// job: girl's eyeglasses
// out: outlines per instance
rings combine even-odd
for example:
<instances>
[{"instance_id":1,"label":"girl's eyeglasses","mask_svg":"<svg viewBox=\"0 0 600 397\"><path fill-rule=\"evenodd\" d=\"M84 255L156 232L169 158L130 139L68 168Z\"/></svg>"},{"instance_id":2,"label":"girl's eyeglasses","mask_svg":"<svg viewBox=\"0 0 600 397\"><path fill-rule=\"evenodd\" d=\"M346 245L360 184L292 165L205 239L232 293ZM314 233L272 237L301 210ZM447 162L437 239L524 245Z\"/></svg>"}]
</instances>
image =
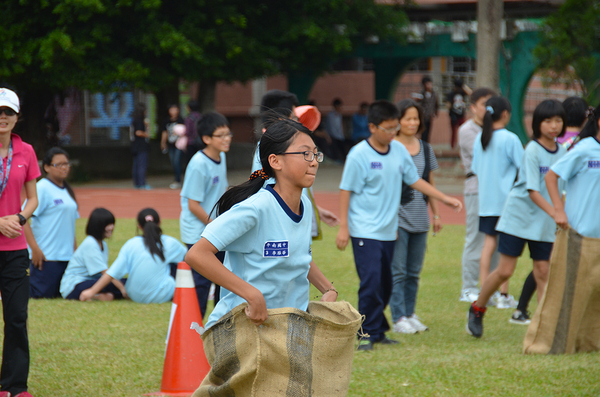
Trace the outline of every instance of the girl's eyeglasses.
<instances>
[{"instance_id":1,"label":"girl's eyeglasses","mask_svg":"<svg viewBox=\"0 0 600 397\"><path fill-rule=\"evenodd\" d=\"M3 112L6 116L13 116L17 114L13 109L7 107L3 107L1 108L0 109L0 116Z\"/></svg>"},{"instance_id":2,"label":"girl's eyeglasses","mask_svg":"<svg viewBox=\"0 0 600 397\"><path fill-rule=\"evenodd\" d=\"M310 162L312 162L315 158L318 163L322 163L324 156L322 152L303 151L304 152L285 152L280 154L303 154L304 160Z\"/></svg>"},{"instance_id":3,"label":"girl's eyeglasses","mask_svg":"<svg viewBox=\"0 0 600 397\"><path fill-rule=\"evenodd\" d=\"M71 164L70 162L66 162L64 163L59 163L49 164L53 167L58 168L68 168L72 165Z\"/></svg>"}]
</instances>

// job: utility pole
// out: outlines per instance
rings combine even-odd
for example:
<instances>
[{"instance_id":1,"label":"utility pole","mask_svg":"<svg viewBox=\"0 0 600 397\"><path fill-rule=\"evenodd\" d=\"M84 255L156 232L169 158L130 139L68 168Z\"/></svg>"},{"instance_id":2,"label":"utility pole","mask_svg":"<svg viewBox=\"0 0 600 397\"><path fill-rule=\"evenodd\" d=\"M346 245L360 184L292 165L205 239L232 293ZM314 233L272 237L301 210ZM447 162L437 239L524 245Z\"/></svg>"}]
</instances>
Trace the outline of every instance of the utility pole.
<instances>
[{"instance_id":1,"label":"utility pole","mask_svg":"<svg viewBox=\"0 0 600 397\"><path fill-rule=\"evenodd\" d=\"M487 87L499 91L499 61L501 40L500 35L501 24L503 19L503 0L478 0L477 9L477 66L476 87Z\"/></svg>"}]
</instances>

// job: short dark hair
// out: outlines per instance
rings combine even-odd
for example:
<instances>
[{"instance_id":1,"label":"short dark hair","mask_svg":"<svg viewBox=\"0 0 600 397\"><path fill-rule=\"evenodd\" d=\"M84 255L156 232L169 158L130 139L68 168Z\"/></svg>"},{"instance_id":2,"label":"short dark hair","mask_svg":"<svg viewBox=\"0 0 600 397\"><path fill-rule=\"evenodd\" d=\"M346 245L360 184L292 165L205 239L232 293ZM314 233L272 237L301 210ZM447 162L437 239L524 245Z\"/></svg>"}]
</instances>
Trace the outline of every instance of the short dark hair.
<instances>
[{"instance_id":1,"label":"short dark hair","mask_svg":"<svg viewBox=\"0 0 600 397\"><path fill-rule=\"evenodd\" d=\"M336 97L337 98L334 98L332 102L332 106L337 106L342 105L342 101L341 99Z\"/></svg>"},{"instance_id":2,"label":"short dark hair","mask_svg":"<svg viewBox=\"0 0 600 397\"><path fill-rule=\"evenodd\" d=\"M378 100L374 102L369 106L367 117L368 122L373 124L378 125L384 121L388 120L397 119L399 114L398 108L391 102L387 100Z\"/></svg>"},{"instance_id":3,"label":"short dark hair","mask_svg":"<svg viewBox=\"0 0 600 397\"><path fill-rule=\"evenodd\" d=\"M398 119L401 119L406 114L407 110L414 107L417 110L420 124L419 123L418 133L422 132L425 126L424 124L423 109L418 103L411 99L405 99L398 102L396 106L397 106L399 112ZM397 135L401 134L399 130Z\"/></svg>"},{"instance_id":4,"label":"short dark hair","mask_svg":"<svg viewBox=\"0 0 600 397\"><path fill-rule=\"evenodd\" d=\"M207 136L211 137L215 130L221 127L228 126L230 125L226 117L219 113L214 111L203 114L203 115L197 124L197 132L200 139L202 145L204 146L204 142L202 140L202 136Z\"/></svg>"},{"instance_id":5,"label":"short dark hair","mask_svg":"<svg viewBox=\"0 0 600 397\"><path fill-rule=\"evenodd\" d=\"M188 101L187 105L192 112L197 112L200 110L200 106L197 100L191 100L189 101Z\"/></svg>"},{"instance_id":6,"label":"short dark hair","mask_svg":"<svg viewBox=\"0 0 600 397\"><path fill-rule=\"evenodd\" d=\"M586 101L579 97L572 96L565 99L562 103L564 109L566 114L566 127L581 127L586 119L586 113L588 109L588 105Z\"/></svg>"},{"instance_id":7,"label":"short dark hair","mask_svg":"<svg viewBox=\"0 0 600 397\"><path fill-rule=\"evenodd\" d=\"M564 109L562 105L558 100L553 99L549 99L541 102L535 109L533 115L532 122L532 126L533 134L534 138L539 139L541 135L540 126L543 120L551 118L557 116L563 120L563 124L562 129L558 137L562 137L564 135L567 126L566 121L566 114Z\"/></svg>"},{"instance_id":8,"label":"short dark hair","mask_svg":"<svg viewBox=\"0 0 600 397\"><path fill-rule=\"evenodd\" d=\"M100 242L104 239L105 229L109 224L115 224L115 218L113 214L108 210L104 208L97 208L92 211L89 217L88 222L86 228L86 234L93 237Z\"/></svg>"},{"instance_id":9,"label":"short dark hair","mask_svg":"<svg viewBox=\"0 0 600 397\"><path fill-rule=\"evenodd\" d=\"M471 94L470 97L470 103L474 105L480 98L482 98L490 96L495 96L497 95L495 91L489 88L483 87L475 89Z\"/></svg>"},{"instance_id":10,"label":"short dark hair","mask_svg":"<svg viewBox=\"0 0 600 397\"><path fill-rule=\"evenodd\" d=\"M262 98L260 108L261 120L263 124L269 120L272 116L274 111L283 117L289 118L292 112L294 107L298 106L299 103L296 95L286 91L276 89L268 91Z\"/></svg>"},{"instance_id":11,"label":"short dark hair","mask_svg":"<svg viewBox=\"0 0 600 397\"><path fill-rule=\"evenodd\" d=\"M432 82L432 79L428 76L424 76L421 81L422 85L424 86L426 83L431 82Z\"/></svg>"}]
</instances>

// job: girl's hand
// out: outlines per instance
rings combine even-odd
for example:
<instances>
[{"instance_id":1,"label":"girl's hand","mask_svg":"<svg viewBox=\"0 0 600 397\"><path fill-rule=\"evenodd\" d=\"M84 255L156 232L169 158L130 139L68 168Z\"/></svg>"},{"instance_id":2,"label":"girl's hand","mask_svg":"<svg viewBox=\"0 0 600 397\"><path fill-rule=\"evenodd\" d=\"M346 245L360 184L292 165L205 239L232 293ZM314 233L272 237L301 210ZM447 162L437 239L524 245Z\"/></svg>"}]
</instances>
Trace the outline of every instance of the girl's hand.
<instances>
[{"instance_id":1,"label":"girl's hand","mask_svg":"<svg viewBox=\"0 0 600 397\"><path fill-rule=\"evenodd\" d=\"M121 288L123 289L120 289L120 291L123 297L123 299L129 299L129 297L125 288Z\"/></svg>"},{"instance_id":2,"label":"girl's hand","mask_svg":"<svg viewBox=\"0 0 600 397\"><path fill-rule=\"evenodd\" d=\"M433 224L433 231L434 235L441 231L443 227L443 226L440 219L439 218L435 219L434 217Z\"/></svg>"},{"instance_id":3,"label":"girl's hand","mask_svg":"<svg viewBox=\"0 0 600 397\"><path fill-rule=\"evenodd\" d=\"M80 301L91 301L95 294L90 290L92 289L87 289L83 291L82 291L79 298Z\"/></svg>"},{"instance_id":4,"label":"girl's hand","mask_svg":"<svg viewBox=\"0 0 600 397\"><path fill-rule=\"evenodd\" d=\"M347 227L340 227L338 234L336 238L336 245L339 250L343 251L347 247L350 236Z\"/></svg>"},{"instance_id":5,"label":"girl's hand","mask_svg":"<svg viewBox=\"0 0 600 397\"><path fill-rule=\"evenodd\" d=\"M564 210L560 209L559 210L555 210L554 219L557 225L563 229L566 230L568 229L568 222L566 214Z\"/></svg>"},{"instance_id":6,"label":"girl's hand","mask_svg":"<svg viewBox=\"0 0 600 397\"><path fill-rule=\"evenodd\" d=\"M43 262L47 260L46 259L44 254L41 249L37 248L38 249L32 249L31 258L31 260L34 266L40 270L40 271L43 270Z\"/></svg>"},{"instance_id":7,"label":"girl's hand","mask_svg":"<svg viewBox=\"0 0 600 397\"><path fill-rule=\"evenodd\" d=\"M327 225L331 227L335 227L335 226L339 225L339 219L333 212L326 210L322 208L319 208L319 216L322 221Z\"/></svg>"},{"instance_id":8,"label":"girl's hand","mask_svg":"<svg viewBox=\"0 0 600 397\"><path fill-rule=\"evenodd\" d=\"M11 215L0 218L0 233L9 238L16 238L22 235L22 228L19 222L19 218L15 215Z\"/></svg>"},{"instance_id":9,"label":"girl's hand","mask_svg":"<svg viewBox=\"0 0 600 397\"><path fill-rule=\"evenodd\" d=\"M247 299L248 305L245 309L245 313L252 323L257 326L261 325L265 321L267 320L268 316L266 304L264 297L260 291L256 289L256 291L250 299Z\"/></svg>"},{"instance_id":10,"label":"girl's hand","mask_svg":"<svg viewBox=\"0 0 600 397\"><path fill-rule=\"evenodd\" d=\"M463 206L461 201L457 199L447 196L443 199L443 203L453 208L455 212L460 212Z\"/></svg>"},{"instance_id":11,"label":"girl's hand","mask_svg":"<svg viewBox=\"0 0 600 397\"><path fill-rule=\"evenodd\" d=\"M326 302L334 302L336 301L338 296L338 292L335 290L330 290L328 291L322 295L321 300L321 301Z\"/></svg>"}]
</instances>

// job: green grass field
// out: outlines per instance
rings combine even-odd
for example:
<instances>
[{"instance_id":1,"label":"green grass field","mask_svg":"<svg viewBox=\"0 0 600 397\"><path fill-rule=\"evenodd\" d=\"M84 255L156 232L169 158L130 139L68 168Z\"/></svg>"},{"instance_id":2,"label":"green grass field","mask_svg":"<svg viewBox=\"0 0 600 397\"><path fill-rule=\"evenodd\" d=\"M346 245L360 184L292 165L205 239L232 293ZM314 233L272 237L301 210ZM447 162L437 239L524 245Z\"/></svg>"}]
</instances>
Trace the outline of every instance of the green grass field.
<instances>
[{"instance_id":1,"label":"green grass field","mask_svg":"<svg viewBox=\"0 0 600 397\"><path fill-rule=\"evenodd\" d=\"M376 346L374 352L359 352L355 354L349 396L600 396L600 357L597 353L566 356L526 356L520 353L526 327L508 324L511 310L490 309L486 316L484 337L478 341L465 333L467 304L458 302L461 280L460 261L464 237L464 226L447 226L436 238L430 237L417 304L417 313L430 328L428 332L416 335L388 334L403 343L399 346ZM166 335L171 304L143 305L128 301L80 303L57 300L31 300L29 307L29 332L31 352L30 391L35 397L80 396L137 396L160 390ZM356 306L358 283L350 249L339 253L334 244L336 230L325 228L324 240L313 243L313 254L316 262L338 289L340 298ZM124 242L135 233L134 220L119 219L113 237L109 242L111 263ZM518 297L522 283L531 268L531 261L527 258L520 260L509 292ZM178 220L165 220L162 225L166 234L178 236ZM82 241L86 219L78 221L78 242ZM318 296L317 290L313 289L310 297ZM535 311L535 301L530 308Z\"/></svg>"}]
</instances>

